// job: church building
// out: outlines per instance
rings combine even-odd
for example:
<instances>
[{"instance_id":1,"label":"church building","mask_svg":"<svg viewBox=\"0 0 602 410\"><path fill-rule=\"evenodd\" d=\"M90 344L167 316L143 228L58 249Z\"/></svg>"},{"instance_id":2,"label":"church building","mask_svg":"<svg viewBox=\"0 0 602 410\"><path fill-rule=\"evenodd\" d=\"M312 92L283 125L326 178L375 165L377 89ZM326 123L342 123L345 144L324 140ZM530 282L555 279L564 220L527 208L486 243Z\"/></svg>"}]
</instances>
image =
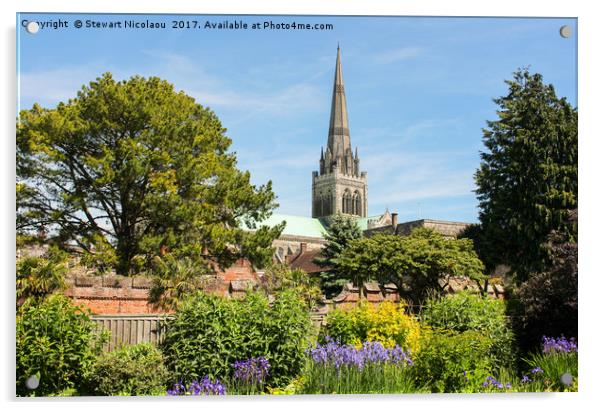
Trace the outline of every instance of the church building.
<instances>
[{"instance_id":1,"label":"church building","mask_svg":"<svg viewBox=\"0 0 602 410\"><path fill-rule=\"evenodd\" d=\"M380 215L368 216L368 183L367 172L361 170L358 148L352 146L342 66L341 49L337 47L329 126L326 146L321 149L318 170L312 172L311 217L294 216L275 213L261 225L273 226L285 221L286 225L281 235L273 244L276 251L276 258L283 262L292 259L299 259L300 255L307 253L307 263L322 248L325 242L323 237L329 222L329 218L338 213L353 217L366 236L379 232L386 232L403 235L407 234L413 229L420 226L432 228L450 237L454 237L469 224L459 222L437 221L424 219L402 223L398 223L396 213L390 213L388 209Z\"/></svg>"}]
</instances>

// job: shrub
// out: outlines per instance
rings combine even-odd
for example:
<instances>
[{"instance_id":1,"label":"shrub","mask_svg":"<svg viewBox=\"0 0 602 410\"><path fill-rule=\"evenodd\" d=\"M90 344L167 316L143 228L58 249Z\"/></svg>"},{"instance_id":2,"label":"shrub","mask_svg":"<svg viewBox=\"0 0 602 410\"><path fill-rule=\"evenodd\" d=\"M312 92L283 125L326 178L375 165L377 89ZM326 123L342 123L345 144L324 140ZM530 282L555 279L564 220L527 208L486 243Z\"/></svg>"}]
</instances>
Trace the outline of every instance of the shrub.
<instances>
[{"instance_id":1,"label":"shrub","mask_svg":"<svg viewBox=\"0 0 602 410\"><path fill-rule=\"evenodd\" d=\"M421 321L436 330L449 330L455 332L476 331L491 339L492 345L488 354L495 369L499 369L503 367L513 367L517 352L515 346L515 338L507 320L505 302L501 300L493 300L477 294L471 294L466 291L456 294L443 297L433 296L428 299L421 313Z\"/></svg>"},{"instance_id":2,"label":"shrub","mask_svg":"<svg viewBox=\"0 0 602 410\"><path fill-rule=\"evenodd\" d=\"M277 294L273 303L269 305L267 297L260 293L249 292L243 300L228 299L199 292L183 302L176 312L174 320L168 322L166 336L162 347L168 368L175 377L174 381L188 383L208 376L212 379L229 380L233 374L233 365L236 361L263 356L269 361L270 369L266 386L281 386L286 384L300 372L304 359L304 353L311 324L308 311L302 299L292 289Z\"/></svg>"},{"instance_id":3,"label":"shrub","mask_svg":"<svg viewBox=\"0 0 602 410\"><path fill-rule=\"evenodd\" d=\"M460 333L445 331L425 331L421 348L415 358L413 369L418 385L428 386L432 392L457 392L474 391L478 385L491 373L491 361L488 353L491 347L491 340L480 333L471 330Z\"/></svg>"},{"instance_id":4,"label":"shrub","mask_svg":"<svg viewBox=\"0 0 602 410\"><path fill-rule=\"evenodd\" d=\"M376 306L368 302L363 301L356 307L349 310L336 310L328 315L326 324L321 340L328 336L341 343L354 345L359 348L365 340L379 342L388 348L397 345L404 349L414 353L419 349L420 325L414 318L406 313L406 305L402 301L398 304L386 301Z\"/></svg>"},{"instance_id":5,"label":"shrub","mask_svg":"<svg viewBox=\"0 0 602 410\"><path fill-rule=\"evenodd\" d=\"M538 345L543 335L558 336L563 334L576 335L578 330L578 245L567 241L565 237L553 232L548 238L548 242L546 246L550 252L553 265L549 271L533 274L516 291L519 304L518 310L514 316L514 323L517 334L520 338L521 346L524 350L531 350Z\"/></svg>"},{"instance_id":6,"label":"shrub","mask_svg":"<svg viewBox=\"0 0 602 410\"><path fill-rule=\"evenodd\" d=\"M105 333L96 333L96 326L85 311L78 307L72 305L69 299L60 295L54 295L42 301L29 300L19 309L16 319L16 384L17 395L31 395L42 396L56 394L72 388L78 389L82 387L86 376L91 369L102 348L102 344L106 339ZM38 375L39 385L36 390L30 391L25 387L25 382L31 375Z\"/></svg>"},{"instance_id":7,"label":"shrub","mask_svg":"<svg viewBox=\"0 0 602 410\"><path fill-rule=\"evenodd\" d=\"M161 352L154 346L149 343L144 343L136 345L127 345L101 356L93 369L89 378L90 390L96 395L117 395L138 396L164 394L168 375Z\"/></svg>"}]
</instances>

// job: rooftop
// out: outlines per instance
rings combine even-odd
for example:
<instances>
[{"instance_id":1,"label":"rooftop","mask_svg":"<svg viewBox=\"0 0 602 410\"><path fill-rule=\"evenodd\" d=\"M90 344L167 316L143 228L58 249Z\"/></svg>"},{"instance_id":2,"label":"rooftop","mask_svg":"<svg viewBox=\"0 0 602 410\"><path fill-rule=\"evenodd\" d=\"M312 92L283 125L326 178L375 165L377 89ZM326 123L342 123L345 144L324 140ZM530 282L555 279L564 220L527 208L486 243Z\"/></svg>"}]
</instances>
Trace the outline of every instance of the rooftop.
<instances>
[{"instance_id":1,"label":"rooftop","mask_svg":"<svg viewBox=\"0 0 602 410\"><path fill-rule=\"evenodd\" d=\"M286 220L286 225L281 235L299 236L315 238L322 238L326 232L327 223L325 219L281 214L273 214L267 219L257 225L260 226L274 226ZM383 215L377 215L357 219L358 225L362 231L368 229L368 220L378 220Z\"/></svg>"}]
</instances>

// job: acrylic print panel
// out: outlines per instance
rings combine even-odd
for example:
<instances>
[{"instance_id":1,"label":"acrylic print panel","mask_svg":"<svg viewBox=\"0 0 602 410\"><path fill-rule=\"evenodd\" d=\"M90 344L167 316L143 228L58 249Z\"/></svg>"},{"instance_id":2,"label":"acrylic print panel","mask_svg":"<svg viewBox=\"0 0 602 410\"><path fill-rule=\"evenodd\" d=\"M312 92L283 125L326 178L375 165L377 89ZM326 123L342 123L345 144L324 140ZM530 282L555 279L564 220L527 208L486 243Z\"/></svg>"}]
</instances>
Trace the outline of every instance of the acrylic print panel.
<instances>
[{"instance_id":1,"label":"acrylic print panel","mask_svg":"<svg viewBox=\"0 0 602 410\"><path fill-rule=\"evenodd\" d=\"M18 118L17 123L17 267L16 390L18 396L108 395L387 394L551 392L577 390L577 20L573 18L494 18L111 14L18 14L17 21Z\"/></svg>"}]
</instances>

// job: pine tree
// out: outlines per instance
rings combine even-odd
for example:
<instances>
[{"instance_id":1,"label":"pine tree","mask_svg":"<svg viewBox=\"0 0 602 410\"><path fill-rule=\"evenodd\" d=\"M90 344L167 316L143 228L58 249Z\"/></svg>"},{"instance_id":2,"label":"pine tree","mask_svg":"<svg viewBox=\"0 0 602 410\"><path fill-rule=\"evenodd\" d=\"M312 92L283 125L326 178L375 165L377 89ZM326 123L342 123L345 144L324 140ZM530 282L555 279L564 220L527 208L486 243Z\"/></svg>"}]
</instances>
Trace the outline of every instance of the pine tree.
<instances>
[{"instance_id":1,"label":"pine tree","mask_svg":"<svg viewBox=\"0 0 602 410\"><path fill-rule=\"evenodd\" d=\"M494 100L499 107L497 121L488 121L483 138L486 151L481 153L481 165L475 174L480 211L480 220L486 237L491 240L501 259L512 268L519 282L526 280L530 273L546 270L551 264L549 249L545 246L547 236L552 230L564 235L570 241L576 241L577 225L569 221L570 210L577 208L577 110L570 105L565 98L558 98L552 85L544 84L541 74L530 74L526 68L514 73L514 79L506 82L510 88L507 95Z\"/></svg>"},{"instance_id":2,"label":"pine tree","mask_svg":"<svg viewBox=\"0 0 602 410\"><path fill-rule=\"evenodd\" d=\"M228 151L231 142L216 115L183 92L176 92L171 84L156 77L146 78L136 76L121 82L115 81L109 72L81 89L76 98L52 108L43 108L36 103L32 109L20 112L17 127L17 229L21 234L43 229L64 243L76 244L100 263L109 265L121 274L131 274L141 267L149 267L154 257L169 253L178 258L192 258L200 269L212 270L216 263L223 268L244 256L260 267L271 260L273 242L284 226L257 228L257 223L267 218L276 206L270 183L257 187L250 183L250 173L237 170L235 154Z\"/></svg>"},{"instance_id":3,"label":"pine tree","mask_svg":"<svg viewBox=\"0 0 602 410\"><path fill-rule=\"evenodd\" d=\"M320 280L322 290L327 297L332 297L341 291L343 287L349 280L339 268L339 256L348 245L351 240L361 238L362 232L355 219L338 213L331 218L324 237L327 241L319 257L315 259L315 263L329 269L321 273Z\"/></svg>"}]
</instances>

